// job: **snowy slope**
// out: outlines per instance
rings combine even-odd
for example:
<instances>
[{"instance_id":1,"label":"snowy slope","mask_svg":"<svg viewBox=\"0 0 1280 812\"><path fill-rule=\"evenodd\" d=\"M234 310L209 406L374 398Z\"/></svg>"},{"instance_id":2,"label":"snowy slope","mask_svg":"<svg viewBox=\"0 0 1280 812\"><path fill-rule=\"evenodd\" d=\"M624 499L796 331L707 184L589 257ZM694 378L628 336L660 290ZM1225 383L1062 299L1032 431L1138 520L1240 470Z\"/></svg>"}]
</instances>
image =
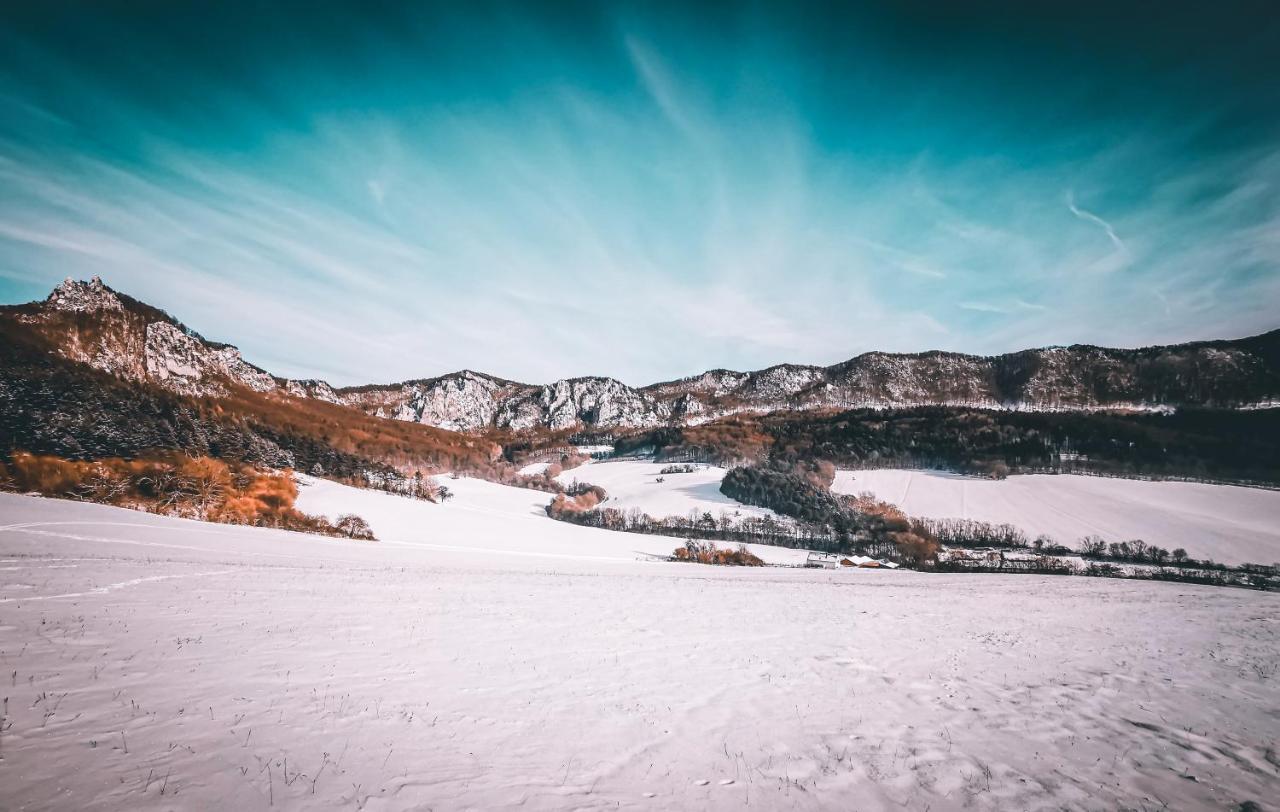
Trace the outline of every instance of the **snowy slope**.
<instances>
[{"instance_id":1,"label":"snowy slope","mask_svg":"<svg viewBox=\"0 0 1280 812\"><path fill-rule=\"evenodd\" d=\"M625 562L656 555L667 556L684 542L678 538L604 531L552 520L544 512L552 494L464 477L437 477L454 495L441 505L375 491L357 489L310 477L300 477L299 509L333 518L344 513L356 513L367 520L379 539L493 556L606 560ZM807 552L763 545L747 545L767 563L802 564Z\"/></svg>"},{"instance_id":2,"label":"snowy slope","mask_svg":"<svg viewBox=\"0 0 1280 812\"><path fill-rule=\"evenodd\" d=\"M1157 482L1070 475L1026 475L995 481L936 471L868 470L839 472L832 489L845 494L868 491L903 508L908 514L936 518L966 518L1016 525L1033 537L1042 534L1074 547L1084 535L1096 534L1110 541L1138 539L1169 549L1183 547L1192 558L1209 558L1226 564L1280 562L1280 491L1182 482Z\"/></svg>"},{"instance_id":3,"label":"snowy slope","mask_svg":"<svg viewBox=\"0 0 1280 812\"><path fill-rule=\"evenodd\" d=\"M655 518L689 515L690 511L707 512L718 518L721 511L748 516L776 516L771 510L744 505L722 494L719 489L727 469L711 466L699 466L695 472L661 475L660 470L672 464L629 460L591 462L560 474L556 480L566 485L574 481L585 482L603 487L609 496L604 506L626 510L637 507Z\"/></svg>"},{"instance_id":4,"label":"snowy slope","mask_svg":"<svg viewBox=\"0 0 1280 812\"><path fill-rule=\"evenodd\" d=\"M0 741L0 806L10 809L156 810L255 809L860 809L1229 808L1274 797L1280 776L1272 751L1280 726L1274 714L1280 596L1260 592L1094 579L706 567L615 559L611 534L522 517L535 504L461 480L457 502L413 511L315 485L303 491L310 506L359 507L394 541L356 542L169 519L94 505L0 494L0 650L7 701Z\"/></svg>"}]
</instances>

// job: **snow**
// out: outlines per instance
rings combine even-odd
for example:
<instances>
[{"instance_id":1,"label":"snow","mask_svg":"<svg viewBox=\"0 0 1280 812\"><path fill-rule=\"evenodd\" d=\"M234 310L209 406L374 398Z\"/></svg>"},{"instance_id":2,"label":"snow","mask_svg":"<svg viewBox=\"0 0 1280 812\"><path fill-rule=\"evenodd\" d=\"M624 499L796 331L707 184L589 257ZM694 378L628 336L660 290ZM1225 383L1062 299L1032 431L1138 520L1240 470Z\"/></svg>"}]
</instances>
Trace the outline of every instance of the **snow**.
<instances>
[{"instance_id":1,"label":"snow","mask_svg":"<svg viewBox=\"0 0 1280 812\"><path fill-rule=\"evenodd\" d=\"M360 542L183 521L90 504L0 494L0 675L8 682L0 742L0 805L6 808L147 809L766 809L1225 808L1274 796L1280 776L1272 750L1280 729L1273 707L1280 660L1280 596L1253 591L1096 579L839 570L725 568L641 561L629 549L647 539L564 525L535 514L542 497L471 480L450 480L458 499L439 506L316 482L302 490L308 509L362 509L386 541Z\"/></svg>"},{"instance_id":2,"label":"snow","mask_svg":"<svg viewBox=\"0 0 1280 812\"><path fill-rule=\"evenodd\" d=\"M380 542L427 548L442 552L477 553L495 557L625 562L668 556L685 541L669 536L621 533L582 527L549 519L544 511L553 494L465 477L436 476L436 481L446 486L454 496L439 505L377 491L358 489L307 476L299 476L300 494L297 503L300 510L334 519L339 515L352 512L366 519ZM749 549L768 563L796 565L804 563L805 551L762 545L748 545Z\"/></svg>"},{"instance_id":3,"label":"snow","mask_svg":"<svg viewBox=\"0 0 1280 812\"><path fill-rule=\"evenodd\" d=\"M549 462L537 462L525 466L519 469L518 473L525 476L533 476L541 474L546 471L550 464Z\"/></svg>"},{"instance_id":4,"label":"snow","mask_svg":"<svg viewBox=\"0 0 1280 812\"><path fill-rule=\"evenodd\" d=\"M747 516L777 516L772 511L742 504L720 493L720 484L726 472L724 468L699 465L693 473L660 474L661 469L674 464L631 460L591 461L559 475L556 480L565 485L578 481L600 486L607 492L608 498L602 506L623 509L638 508L655 518L688 515L690 511L709 512L718 519L722 510Z\"/></svg>"},{"instance_id":5,"label":"snow","mask_svg":"<svg viewBox=\"0 0 1280 812\"><path fill-rule=\"evenodd\" d=\"M611 445L595 444L597 445L579 445L575 446L575 451L580 454L588 455L597 454L608 454L613 452L615 447Z\"/></svg>"},{"instance_id":6,"label":"snow","mask_svg":"<svg viewBox=\"0 0 1280 812\"><path fill-rule=\"evenodd\" d=\"M1198 483L1132 480L1074 475L1023 475L1001 480L990 480L937 471L866 470L838 472L832 490L853 495L868 490L881 499L899 506L910 515L935 518L965 518L1016 525L1032 537L1043 534L1074 548L1085 535L1096 534L1109 541L1137 539L1169 549L1183 547L1192 558L1208 558L1227 564L1280 562L1280 491Z\"/></svg>"}]
</instances>

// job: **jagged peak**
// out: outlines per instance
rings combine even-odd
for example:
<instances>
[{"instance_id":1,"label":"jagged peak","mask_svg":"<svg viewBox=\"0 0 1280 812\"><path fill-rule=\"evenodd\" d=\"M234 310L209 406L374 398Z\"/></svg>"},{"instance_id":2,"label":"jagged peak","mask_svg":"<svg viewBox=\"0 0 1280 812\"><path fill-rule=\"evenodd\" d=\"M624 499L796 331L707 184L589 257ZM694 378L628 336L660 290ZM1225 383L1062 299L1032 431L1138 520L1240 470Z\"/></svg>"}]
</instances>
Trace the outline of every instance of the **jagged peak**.
<instances>
[{"instance_id":1,"label":"jagged peak","mask_svg":"<svg viewBox=\"0 0 1280 812\"><path fill-rule=\"evenodd\" d=\"M1274 401L1276 368L1280 366L1280 330L1245 339L1206 341L1123 350L1084 344L1035 348L991 357L936 350L912 353L870 351L830 366L784 363L751 372L715 368L681 379L636 388L610 376L587 375L538 384L520 383L471 369L401 383L334 388L321 381L293 381L269 375L245 360L234 346L208 341L162 311L110 288L97 275L86 281L67 278L42 302L0 307L0 314L13 314L20 323L45 325L38 329L77 329L83 322L101 320L113 327L101 335L126 338L106 347L95 332L83 347L78 336L68 343L67 355L116 373L155 378L182 392L215 391L223 378L262 391L273 390L350 405L382 416L469 431L490 426L518 428L581 425L643 427L697 415L697 421L748 409L813 408L940 403L1066 407L1123 402L1235 403L1199 379L1211 376L1213 365L1230 365L1252 402ZM1187 351L1197 354L1186 363L1194 374L1181 389L1140 366L1179 364L1162 356ZM1100 368L1113 377L1126 362L1133 368L1126 379L1101 385L1087 370Z\"/></svg>"},{"instance_id":2,"label":"jagged peak","mask_svg":"<svg viewBox=\"0 0 1280 812\"><path fill-rule=\"evenodd\" d=\"M631 388L620 380L607 376L589 375L558 379L547 386L576 385L599 385L616 386L629 389Z\"/></svg>"},{"instance_id":3,"label":"jagged peak","mask_svg":"<svg viewBox=\"0 0 1280 812\"><path fill-rule=\"evenodd\" d=\"M777 374L786 374L797 373L812 374L821 372L822 368L817 366L811 365L791 363L779 363L763 369L754 371L747 374L755 376L765 376Z\"/></svg>"},{"instance_id":4,"label":"jagged peak","mask_svg":"<svg viewBox=\"0 0 1280 812\"><path fill-rule=\"evenodd\" d=\"M335 387L334 391L341 394L357 394L405 389L424 388L450 382L469 381L501 387L514 387L530 389L537 388L531 385L468 369L463 369L434 377L411 379L389 383L376 383L339 387Z\"/></svg>"},{"instance_id":5,"label":"jagged peak","mask_svg":"<svg viewBox=\"0 0 1280 812\"><path fill-rule=\"evenodd\" d=\"M639 387L643 390L653 390L684 386L701 382L732 377L741 378L745 377L751 373L721 368L714 368L688 376L656 382Z\"/></svg>"},{"instance_id":6,"label":"jagged peak","mask_svg":"<svg viewBox=\"0 0 1280 812\"><path fill-rule=\"evenodd\" d=\"M59 310L75 312L124 311L124 303L115 293L103 283L100 277L94 275L89 281L77 280L69 276L52 291L46 301L49 306Z\"/></svg>"}]
</instances>

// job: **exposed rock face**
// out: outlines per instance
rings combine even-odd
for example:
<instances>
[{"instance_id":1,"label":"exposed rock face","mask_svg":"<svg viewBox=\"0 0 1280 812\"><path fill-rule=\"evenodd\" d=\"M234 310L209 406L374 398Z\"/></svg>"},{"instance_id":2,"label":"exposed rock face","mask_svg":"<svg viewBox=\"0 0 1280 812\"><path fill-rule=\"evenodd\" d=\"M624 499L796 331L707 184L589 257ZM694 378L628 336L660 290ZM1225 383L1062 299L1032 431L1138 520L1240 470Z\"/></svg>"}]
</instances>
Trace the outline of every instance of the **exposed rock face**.
<instances>
[{"instance_id":1,"label":"exposed rock face","mask_svg":"<svg viewBox=\"0 0 1280 812\"><path fill-rule=\"evenodd\" d=\"M552 429L622 430L707 421L739 412L937 405L1036 410L1159 409L1188 407L1251 408L1274 406L1280 399L1280 331L1245 339L1126 350L1084 346L1037 349L990 357L941 352L913 354L867 353L828 367L784 364L753 372L713 370L691 377L636 389L607 377L574 378L543 385L523 384L467 370L431 379L337 389L322 381L278 379L247 362L235 347L209 342L163 312L114 291L95 278L89 282L63 281L43 303L0 308L0 313L38 332L59 355L130 380L149 380L181 394L218 397L238 386L287 397L310 398L353 407L378 417L415 422L458 431Z\"/></svg>"},{"instance_id":2,"label":"exposed rock face","mask_svg":"<svg viewBox=\"0 0 1280 812\"><path fill-rule=\"evenodd\" d=\"M225 394L224 381L242 385L259 392L273 391L278 388L277 382L268 374L245 361L237 348L228 346L215 347L165 321L147 324L145 352L148 378L182 394L195 395Z\"/></svg>"},{"instance_id":3,"label":"exposed rock face","mask_svg":"<svg viewBox=\"0 0 1280 812\"><path fill-rule=\"evenodd\" d=\"M670 418L670 407L611 378L592 377L563 380L523 393L504 403L497 417L497 425L518 430L544 426L553 430L566 429L581 425L603 428L640 428L661 425Z\"/></svg>"},{"instance_id":4,"label":"exposed rock face","mask_svg":"<svg viewBox=\"0 0 1280 812\"><path fill-rule=\"evenodd\" d=\"M723 396L739 389L749 378L751 374L721 369L706 371L700 375L675 381L654 384L644 388L647 393L662 399L676 398L688 394L696 394L704 396Z\"/></svg>"},{"instance_id":5,"label":"exposed rock face","mask_svg":"<svg viewBox=\"0 0 1280 812\"><path fill-rule=\"evenodd\" d=\"M669 416L670 408L613 379L605 378L584 378L559 381L543 386L521 384L469 371L463 371L437 378L384 386L369 386L338 390L337 395L343 403L382 417L418 422L455 430L472 431L493 427L523 430L535 428L566 429L581 425L604 428L650 427L662 424Z\"/></svg>"},{"instance_id":6,"label":"exposed rock face","mask_svg":"<svg viewBox=\"0 0 1280 812\"><path fill-rule=\"evenodd\" d=\"M125 379L138 380L145 376L144 355L145 335L126 309L123 300L95 276L90 282L83 282L67 279L54 289L44 302L0 310L11 312L14 319L31 330L46 337L59 355Z\"/></svg>"},{"instance_id":7,"label":"exposed rock face","mask_svg":"<svg viewBox=\"0 0 1280 812\"><path fill-rule=\"evenodd\" d=\"M192 396L226 396L229 386L242 386L260 392L281 391L338 402L331 387L319 381L296 382L279 380L244 360L237 347L210 342L161 311L120 294L105 285L97 276L87 282L67 279L58 286L43 303L8 309L19 321L44 334L59 355L129 380L149 381L180 394Z\"/></svg>"},{"instance_id":8,"label":"exposed rock face","mask_svg":"<svg viewBox=\"0 0 1280 812\"><path fill-rule=\"evenodd\" d=\"M313 379L306 379L302 380L286 380L283 387L287 393L295 397L308 398L336 404L341 403L341 399L330 385L324 381Z\"/></svg>"},{"instance_id":9,"label":"exposed rock face","mask_svg":"<svg viewBox=\"0 0 1280 812\"><path fill-rule=\"evenodd\" d=\"M52 291L45 303L52 309L70 312L88 312L111 311L121 312L125 309L123 303L115 293L105 286L100 278L95 276L87 283L68 278Z\"/></svg>"},{"instance_id":10,"label":"exposed rock face","mask_svg":"<svg viewBox=\"0 0 1280 812\"><path fill-rule=\"evenodd\" d=\"M368 413L387 418L423 423L453 430L472 431L491 426L503 400L516 390L527 387L469 371L462 371L446 376L385 386L366 386L339 390L334 394L344 404L360 408Z\"/></svg>"},{"instance_id":11,"label":"exposed rock face","mask_svg":"<svg viewBox=\"0 0 1280 812\"><path fill-rule=\"evenodd\" d=\"M1243 409L1271 402L1280 386L1280 372L1275 361L1280 331L1249 339L1128 350L1081 346L1038 349L990 357L938 352L915 354L868 353L826 368L784 365L742 375L738 382L723 372L710 380L707 375L647 387L639 391L661 398L672 397L673 413L687 421L708 419L737 412L829 408L885 408L938 405L1030 410L1161 409L1197 406Z\"/></svg>"}]
</instances>

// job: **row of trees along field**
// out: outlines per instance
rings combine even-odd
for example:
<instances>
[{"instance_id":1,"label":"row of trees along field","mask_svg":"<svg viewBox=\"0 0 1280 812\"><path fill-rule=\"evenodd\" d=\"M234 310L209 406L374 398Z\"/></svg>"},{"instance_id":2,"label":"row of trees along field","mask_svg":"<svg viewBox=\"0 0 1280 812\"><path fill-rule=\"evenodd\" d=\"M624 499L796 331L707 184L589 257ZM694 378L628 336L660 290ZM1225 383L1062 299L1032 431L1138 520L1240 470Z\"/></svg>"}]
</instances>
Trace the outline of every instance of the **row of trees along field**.
<instances>
[{"instance_id":1,"label":"row of trees along field","mask_svg":"<svg viewBox=\"0 0 1280 812\"><path fill-rule=\"evenodd\" d=\"M1075 549L1044 535L1033 539L1014 525L963 519L908 518L900 509L865 493L853 497L829 492L835 469L829 462L798 462L788 465L777 460L762 465L734 467L723 478L720 491L734 500L771 510L779 517L747 515L725 509L717 515L696 510L682 516L653 517L636 508L625 510L608 507L604 489L578 482L556 497L546 510L554 518L586 526L628 532L670 535L694 539L763 543L778 546L894 558L913 566L932 566L942 546L957 549L990 548L1032 552L1053 571L1075 571L1061 560L1073 555L1095 562L1117 562L1202 571L1216 570L1273 575L1273 566L1254 565L1232 568L1190 558L1184 549L1169 550L1140 540L1107 542L1095 536L1083 538ZM666 469L673 475L685 468L677 464ZM1093 569L1083 574L1111 574Z\"/></svg>"},{"instance_id":2,"label":"row of trees along field","mask_svg":"<svg viewBox=\"0 0 1280 812\"><path fill-rule=\"evenodd\" d=\"M796 464L784 470L765 467L739 467L727 472L720 490L737 501L771 509L779 516L760 516L725 510L716 515L706 511L692 511L685 515L653 517L636 508L625 510L607 507L605 491L597 486L575 483L553 499L546 511L553 518L585 526L621 531L743 543L752 542L784 547L899 558L919 563L935 555L937 546L931 539L918 535L902 511L875 500L833 496L828 490L835 471L829 463Z\"/></svg>"}]
</instances>

